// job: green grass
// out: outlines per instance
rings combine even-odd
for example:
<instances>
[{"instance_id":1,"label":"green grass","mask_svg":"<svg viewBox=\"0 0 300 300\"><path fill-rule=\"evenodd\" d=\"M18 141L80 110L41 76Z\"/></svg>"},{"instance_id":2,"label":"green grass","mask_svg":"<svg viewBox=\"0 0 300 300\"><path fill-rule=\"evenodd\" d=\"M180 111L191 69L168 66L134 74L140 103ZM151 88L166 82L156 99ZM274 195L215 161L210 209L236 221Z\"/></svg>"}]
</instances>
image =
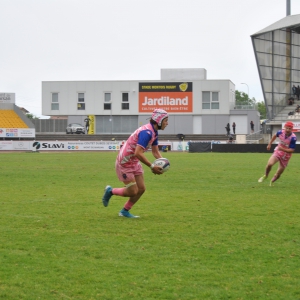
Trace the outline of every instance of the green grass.
<instances>
[{"instance_id":1,"label":"green grass","mask_svg":"<svg viewBox=\"0 0 300 300\"><path fill-rule=\"evenodd\" d=\"M270 154L186 153L169 152L164 155L171 161L171 169L162 176L155 176L145 167L146 192L132 210L141 219L127 219L118 217L118 213L127 199L114 196L107 208L102 207L101 199L105 185L120 186L114 171L115 152L43 153L0 153L0 299L183 299L300 299L300 225L299 176L300 155L295 154L285 172L272 188L268 186L268 181L258 185L257 180L263 173Z\"/></svg>"}]
</instances>

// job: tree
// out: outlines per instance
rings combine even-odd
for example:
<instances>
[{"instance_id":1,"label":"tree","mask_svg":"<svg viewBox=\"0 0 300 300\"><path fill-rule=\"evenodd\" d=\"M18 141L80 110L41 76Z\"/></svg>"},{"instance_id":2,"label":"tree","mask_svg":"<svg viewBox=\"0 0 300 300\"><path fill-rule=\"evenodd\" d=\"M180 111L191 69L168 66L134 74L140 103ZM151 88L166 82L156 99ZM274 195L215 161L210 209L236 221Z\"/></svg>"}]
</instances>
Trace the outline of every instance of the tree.
<instances>
[{"instance_id":1,"label":"tree","mask_svg":"<svg viewBox=\"0 0 300 300\"><path fill-rule=\"evenodd\" d=\"M40 119L31 113L28 113L26 114L27 118L32 119Z\"/></svg>"},{"instance_id":2,"label":"tree","mask_svg":"<svg viewBox=\"0 0 300 300\"><path fill-rule=\"evenodd\" d=\"M236 105L250 105L256 107L260 114L260 119L266 119L266 107L264 101L256 102L256 99L253 97L251 100L247 94L238 90L236 90L235 93L236 101Z\"/></svg>"},{"instance_id":3,"label":"tree","mask_svg":"<svg viewBox=\"0 0 300 300\"><path fill-rule=\"evenodd\" d=\"M266 107L264 102L257 102L257 110L259 111L260 115L260 119L265 119L267 118L266 113Z\"/></svg>"},{"instance_id":4,"label":"tree","mask_svg":"<svg viewBox=\"0 0 300 300\"><path fill-rule=\"evenodd\" d=\"M250 99L248 94L240 91L239 90L235 90L235 95L236 105L255 105L256 101L254 97L251 99Z\"/></svg>"}]
</instances>

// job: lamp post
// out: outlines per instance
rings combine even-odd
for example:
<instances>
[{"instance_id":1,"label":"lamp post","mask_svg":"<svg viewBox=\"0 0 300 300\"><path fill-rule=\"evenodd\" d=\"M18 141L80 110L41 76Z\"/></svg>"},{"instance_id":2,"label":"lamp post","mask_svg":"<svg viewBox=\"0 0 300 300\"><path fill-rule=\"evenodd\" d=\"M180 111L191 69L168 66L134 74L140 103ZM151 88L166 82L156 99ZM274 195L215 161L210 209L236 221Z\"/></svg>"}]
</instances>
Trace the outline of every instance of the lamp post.
<instances>
[{"instance_id":1,"label":"lamp post","mask_svg":"<svg viewBox=\"0 0 300 300\"><path fill-rule=\"evenodd\" d=\"M248 107L249 105L249 98L250 100L249 92L249 88L248 84L244 83L240 83L242 84L245 84L247 86L248 90Z\"/></svg>"}]
</instances>

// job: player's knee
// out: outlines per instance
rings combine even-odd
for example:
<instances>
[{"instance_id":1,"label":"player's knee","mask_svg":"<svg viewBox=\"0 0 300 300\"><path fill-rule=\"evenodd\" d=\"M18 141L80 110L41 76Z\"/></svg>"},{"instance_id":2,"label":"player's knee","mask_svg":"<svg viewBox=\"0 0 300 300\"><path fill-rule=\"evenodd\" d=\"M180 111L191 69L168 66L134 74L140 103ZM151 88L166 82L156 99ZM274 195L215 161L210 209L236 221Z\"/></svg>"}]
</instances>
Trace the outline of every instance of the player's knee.
<instances>
[{"instance_id":1,"label":"player's knee","mask_svg":"<svg viewBox=\"0 0 300 300\"><path fill-rule=\"evenodd\" d=\"M140 188L139 189L139 194L143 195L142 194L146 191L146 188L144 187Z\"/></svg>"},{"instance_id":2,"label":"player's knee","mask_svg":"<svg viewBox=\"0 0 300 300\"><path fill-rule=\"evenodd\" d=\"M138 194L139 190L136 184L134 183L132 184L130 184L126 185L127 195L127 196L132 197L136 196Z\"/></svg>"}]
</instances>

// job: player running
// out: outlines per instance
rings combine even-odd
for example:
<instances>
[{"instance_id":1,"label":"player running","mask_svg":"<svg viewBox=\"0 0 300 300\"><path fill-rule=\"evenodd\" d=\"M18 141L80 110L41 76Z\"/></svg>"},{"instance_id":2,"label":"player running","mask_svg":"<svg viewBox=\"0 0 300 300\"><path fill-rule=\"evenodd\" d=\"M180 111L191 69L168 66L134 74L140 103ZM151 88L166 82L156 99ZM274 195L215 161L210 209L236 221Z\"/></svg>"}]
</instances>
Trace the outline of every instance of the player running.
<instances>
[{"instance_id":1,"label":"player running","mask_svg":"<svg viewBox=\"0 0 300 300\"><path fill-rule=\"evenodd\" d=\"M122 217L135 218L139 217L128 212L137 201L138 201L145 191L146 187L144 182L143 169L140 162L141 162L150 168L153 173L159 175L163 173L161 167L153 165L147 158L144 153L151 146L153 156L157 159L162 157L158 149L158 130L164 130L168 124L168 113L161 109L155 109L153 112L149 123L140 127L133 133L131 135L120 150L115 163L116 171L119 180L124 183L125 187L121 188L112 188L110 185L106 186L102 200L104 207L108 206L110 198L114 195L124 197L129 197L123 208L118 214Z\"/></svg>"},{"instance_id":2,"label":"player running","mask_svg":"<svg viewBox=\"0 0 300 300\"><path fill-rule=\"evenodd\" d=\"M297 138L295 134L292 131L294 124L291 122L286 122L283 129L278 131L272 138L267 146L267 150L270 150L272 144L276 138L279 138L279 142L272 155L269 159L266 167L265 174L257 181L260 183L264 181L268 176L272 168L275 163L279 162L278 168L275 174L270 182L271 187L275 181L279 179L281 175L284 171L287 166L290 159L295 149Z\"/></svg>"}]
</instances>

